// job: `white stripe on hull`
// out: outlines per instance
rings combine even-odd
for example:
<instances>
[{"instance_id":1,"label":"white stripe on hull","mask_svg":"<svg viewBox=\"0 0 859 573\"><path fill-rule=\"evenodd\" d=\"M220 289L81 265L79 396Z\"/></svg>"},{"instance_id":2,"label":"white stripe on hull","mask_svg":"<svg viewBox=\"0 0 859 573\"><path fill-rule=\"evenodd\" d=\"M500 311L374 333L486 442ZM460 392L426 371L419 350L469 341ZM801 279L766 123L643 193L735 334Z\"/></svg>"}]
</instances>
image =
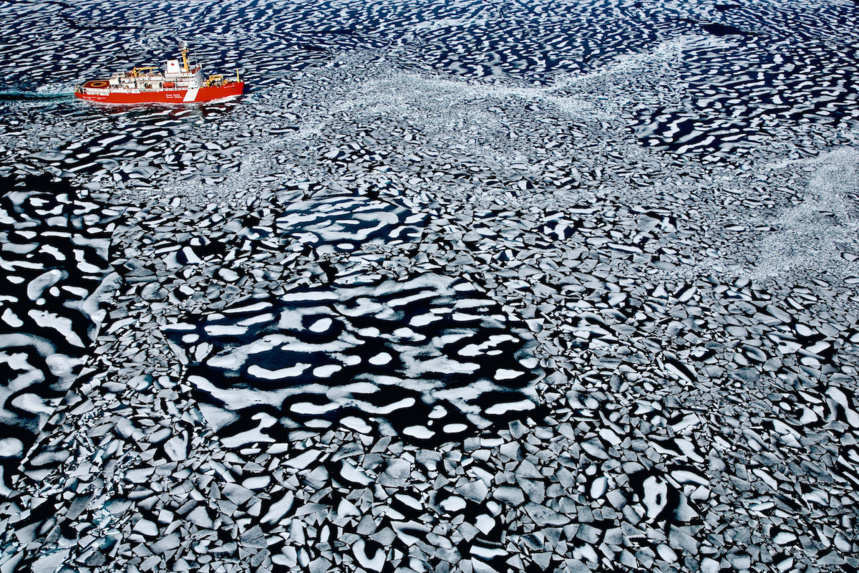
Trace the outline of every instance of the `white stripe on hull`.
<instances>
[{"instance_id":1,"label":"white stripe on hull","mask_svg":"<svg viewBox=\"0 0 859 573\"><path fill-rule=\"evenodd\" d=\"M195 88L193 89L188 89L183 100L183 102L191 102L195 101L196 98L199 90L199 88Z\"/></svg>"}]
</instances>

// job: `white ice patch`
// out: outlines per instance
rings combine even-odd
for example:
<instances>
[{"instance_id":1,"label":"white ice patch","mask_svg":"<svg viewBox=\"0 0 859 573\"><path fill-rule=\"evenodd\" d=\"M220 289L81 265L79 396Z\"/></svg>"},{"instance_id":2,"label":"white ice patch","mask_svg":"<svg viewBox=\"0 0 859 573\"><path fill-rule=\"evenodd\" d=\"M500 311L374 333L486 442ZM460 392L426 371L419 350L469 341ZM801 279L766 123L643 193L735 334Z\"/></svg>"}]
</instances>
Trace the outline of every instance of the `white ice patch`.
<instances>
[{"instance_id":1,"label":"white ice patch","mask_svg":"<svg viewBox=\"0 0 859 573\"><path fill-rule=\"evenodd\" d=\"M415 437L421 439L429 439L436 434L424 426L418 425L410 426L403 429L403 433L407 435Z\"/></svg>"},{"instance_id":2,"label":"white ice patch","mask_svg":"<svg viewBox=\"0 0 859 573\"><path fill-rule=\"evenodd\" d=\"M307 415L322 415L339 408L339 404L333 403L324 404L320 405L307 402L298 402L290 406L290 410L296 413Z\"/></svg>"},{"instance_id":3,"label":"white ice patch","mask_svg":"<svg viewBox=\"0 0 859 573\"><path fill-rule=\"evenodd\" d=\"M320 378L327 378L339 371L342 370L342 366L336 365L325 365L315 368L313 371L313 375Z\"/></svg>"},{"instance_id":4,"label":"white ice patch","mask_svg":"<svg viewBox=\"0 0 859 573\"><path fill-rule=\"evenodd\" d=\"M35 415L48 415L53 412L56 405L54 401L47 401L39 396L31 393L27 393L19 395L12 400L12 405L19 409Z\"/></svg>"},{"instance_id":5,"label":"white ice patch","mask_svg":"<svg viewBox=\"0 0 859 573\"><path fill-rule=\"evenodd\" d=\"M420 327L425 326L429 324L443 319L442 315L431 313L427 313L420 315L414 316L410 321L410 325L416 327Z\"/></svg>"},{"instance_id":6,"label":"white ice patch","mask_svg":"<svg viewBox=\"0 0 859 573\"><path fill-rule=\"evenodd\" d=\"M275 440L263 432L266 428L273 426L278 421L270 415L261 412L256 414L251 418L257 421L258 426L235 435L222 438L224 445L228 447L235 448L254 443L271 443Z\"/></svg>"},{"instance_id":7,"label":"white ice patch","mask_svg":"<svg viewBox=\"0 0 859 573\"><path fill-rule=\"evenodd\" d=\"M247 334L248 327L236 325L208 325L204 327L205 332L211 336L232 336Z\"/></svg>"},{"instance_id":8,"label":"white ice patch","mask_svg":"<svg viewBox=\"0 0 859 573\"><path fill-rule=\"evenodd\" d=\"M219 408L203 402L198 404L202 414L208 423L217 431L239 419L239 415L232 411ZM192 377L198 379L203 380L199 377Z\"/></svg>"},{"instance_id":9,"label":"white ice patch","mask_svg":"<svg viewBox=\"0 0 859 573\"><path fill-rule=\"evenodd\" d=\"M226 314L232 314L245 313L256 312L264 310L271 308L272 304L268 302L259 302L248 305L239 307L233 307L222 311Z\"/></svg>"},{"instance_id":10,"label":"white ice patch","mask_svg":"<svg viewBox=\"0 0 859 573\"><path fill-rule=\"evenodd\" d=\"M13 328L18 328L23 325L23 321L9 308L6 308L2 315L2 320L6 323Z\"/></svg>"},{"instance_id":11,"label":"white ice patch","mask_svg":"<svg viewBox=\"0 0 859 573\"><path fill-rule=\"evenodd\" d=\"M493 335L489 340L478 345L470 344L466 346L458 352L459 355L467 357L473 357L485 354L488 349L493 348L499 344L506 341L517 341L515 337L508 335Z\"/></svg>"},{"instance_id":12,"label":"white ice patch","mask_svg":"<svg viewBox=\"0 0 859 573\"><path fill-rule=\"evenodd\" d=\"M345 417L340 421L342 425L353 430L357 431L361 433L369 433L373 428L363 420L353 416Z\"/></svg>"},{"instance_id":13,"label":"white ice patch","mask_svg":"<svg viewBox=\"0 0 859 573\"><path fill-rule=\"evenodd\" d=\"M486 413L490 415L499 415L514 411L525 411L533 409L536 407L533 401L527 400L522 400L514 402L495 404L486 410Z\"/></svg>"},{"instance_id":14,"label":"white ice patch","mask_svg":"<svg viewBox=\"0 0 859 573\"><path fill-rule=\"evenodd\" d=\"M68 276L68 274L64 271L54 269L44 273L31 281L30 282L27 287L27 293L29 298L34 301L38 299L42 296L43 292Z\"/></svg>"},{"instance_id":15,"label":"white ice patch","mask_svg":"<svg viewBox=\"0 0 859 573\"><path fill-rule=\"evenodd\" d=\"M185 323L177 323L171 324L163 327L164 330L171 331L192 331L196 329L196 325Z\"/></svg>"},{"instance_id":16,"label":"white ice patch","mask_svg":"<svg viewBox=\"0 0 859 573\"><path fill-rule=\"evenodd\" d=\"M337 299L336 293L324 291L310 291L308 292L300 292L288 293L279 298L285 302L324 301L332 301Z\"/></svg>"},{"instance_id":17,"label":"white ice patch","mask_svg":"<svg viewBox=\"0 0 859 573\"><path fill-rule=\"evenodd\" d=\"M311 365L303 363L299 363L291 367L274 370L265 369L257 365L253 365L248 368L248 373L255 377L270 380L276 380L286 378L297 377L306 371Z\"/></svg>"},{"instance_id":18,"label":"white ice patch","mask_svg":"<svg viewBox=\"0 0 859 573\"><path fill-rule=\"evenodd\" d=\"M47 311L33 309L28 311L28 315L32 318L37 325L55 330L65 339L72 344L81 348L87 347L86 345L72 329L73 325L72 320Z\"/></svg>"},{"instance_id":19,"label":"white ice patch","mask_svg":"<svg viewBox=\"0 0 859 573\"><path fill-rule=\"evenodd\" d=\"M447 411L444 407L440 405L436 405L430 413L429 412L428 418L435 419L442 418L447 415Z\"/></svg>"},{"instance_id":20,"label":"white ice patch","mask_svg":"<svg viewBox=\"0 0 859 573\"><path fill-rule=\"evenodd\" d=\"M356 405L366 412L371 414L386 415L398 410L408 408L415 404L415 398L405 398L385 406L376 406L367 402L355 401Z\"/></svg>"},{"instance_id":21,"label":"white ice patch","mask_svg":"<svg viewBox=\"0 0 859 573\"><path fill-rule=\"evenodd\" d=\"M372 357L368 360L369 363L375 365L384 365L389 363L393 359L389 353L384 352L376 355Z\"/></svg>"},{"instance_id":22,"label":"white ice patch","mask_svg":"<svg viewBox=\"0 0 859 573\"><path fill-rule=\"evenodd\" d=\"M275 319L274 315L270 313L267 313L256 316L250 317L238 322L237 325L243 327L250 326L261 323L271 321ZM216 334L210 333L214 335Z\"/></svg>"},{"instance_id":23,"label":"white ice patch","mask_svg":"<svg viewBox=\"0 0 859 573\"><path fill-rule=\"evenodd\" d=\"M427 337L423 335L414 332L412 329L404 327L405 328L399 328L392 333L397 337L401 339L406 339L414 341L419 341L426 340Z\"/></svg>"},{"instance_id":24,"label":"white ice patch","mask_svg":"<svg viewBox=\"0 0 859 573\"><path fill-rule=\"evenodd\" d=\"M227 352L215 356L206 361L209 366L229 370L238 370L245 363L247 356L237 352ZM197 337L198 335L192 335Z\"/></svg>"},{"instance_id":25,"label":"white ice patch","mask_svg":"<svg viewBox=\"0 0 859 573\"><path fill-rule=\"evenodd\" d=\"M22 457L24 447L22 442L15 438L5 438L0 440L0 457L5 458Z\"/></svg>"},{"instance_id":26,"label":"white ice patch","mask_svg":"<svg viewBox=\"0 0 859 573\"><path fill-rule=\"evenodd\" d=\"M321 333L327 331L331 326L333 322L330 318L323 318L313 323L309 328L312 332Z\"/></svg>"},{"instance_id":27,"label":"white ice patch","mask_svg":"<svg viewBox=\"0 0 859 573\"><path fill-rule=\"evenodd\" d=\"M477 371L480 367L478 363L465 362L461 362L442 356L429 359L416 360L409 356L403 356L407 374L418 379L427 374L447 374L451 373L460 374L469 374Z\"/></svg>"},{"instance_id":28,"label":"white ice patch","mask_svg":"<svg viewBox=\"0 0 859 573\"><path fill-rule=\"evenodd\" d=\"M48 356L45 360L51 373L61 379L61 387L65 387L73 381L73 373L76 368L86 360L82 357L72 357L57 353Z\"/></svg>"},{"instance_id":29,"label":"white ice patch","mask_svg":"<svg viewBox=\"0 0 859 573\"><path fill-rule=\"evenodd\" d=\"M346 366L354 366L361 363L362 359L359 355L347 355L345 356L338 356Z\"/></svg>"}]
</instances>

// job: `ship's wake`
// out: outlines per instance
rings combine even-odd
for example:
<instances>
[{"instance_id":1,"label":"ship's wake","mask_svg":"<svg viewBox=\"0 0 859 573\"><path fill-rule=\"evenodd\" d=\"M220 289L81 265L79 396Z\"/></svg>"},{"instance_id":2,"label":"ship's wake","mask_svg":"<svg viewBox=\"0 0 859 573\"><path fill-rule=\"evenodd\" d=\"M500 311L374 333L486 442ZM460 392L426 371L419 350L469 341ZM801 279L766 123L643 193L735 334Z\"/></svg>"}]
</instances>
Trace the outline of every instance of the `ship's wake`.
<instances>
[{"instance_id":1,"label":"ship's wake","mask_svg":"<svg viewBox=\"0 0 859 573\"><path fill-rule=\"evenodd\" d=\"M17 91L0 92L0 101L48 101L69 100L74 98L74 94L72 91L66 92L39 92Z\"/></svg>"}]
</instances>

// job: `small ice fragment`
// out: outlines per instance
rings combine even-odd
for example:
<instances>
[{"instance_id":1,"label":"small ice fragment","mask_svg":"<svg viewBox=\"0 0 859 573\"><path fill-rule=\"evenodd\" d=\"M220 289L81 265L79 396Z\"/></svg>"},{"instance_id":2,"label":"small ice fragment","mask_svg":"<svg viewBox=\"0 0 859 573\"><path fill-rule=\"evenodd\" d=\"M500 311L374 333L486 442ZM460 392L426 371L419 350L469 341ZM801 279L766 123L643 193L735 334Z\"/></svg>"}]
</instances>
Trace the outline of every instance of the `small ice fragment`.
<instances>
[{"instance_id":1,"label":"small ice fragment","mask_svg":"<svg viewBox=\"0 0 859 573\"><path fill-rule=\"evenodd\" d=\"M271 480L270 476L264 475L262 476L256 476L245 479L242 483L242 486L250 490L254 490L263 489L268 486Z\"/></svg>"},{"instance_id":2,"label":"small ice fragment","mask_svg":"<svg viewBox=\"0 0 859 573\"><path fill-rule=\"evenodd\" d=\"M600 476L593 481L590 488L590 494L593 499L598 499L602 497L607 491L608 483L606 476Z\"/></svg>"},{"instance_id":3,"label":"small ice fragment","mask_svg":"<svg viewBox=\"0 0 859 573\"><path fill-rule=\"evenodd\" d=\"M456 496L451 496L444 500L439 504L445 511L450 512L455 512L463 509L467 506L465 500L460 497Z\"/></svg>"},{"instance_id":4,"label":"small ice fragment","mask_svg":"<svg viewBox=\"0 0 859 573\"><path fill-rule=\"evenodd\" d=\"M218 270L218 275L226 282L234 282L238 280L239 276L236 272L230 269L222 268Z\"/></svg>"},{"instance_id":5,"label":"small ice fragment","mask_svg":"<svg viewBox=\"0 0 859 573\"><path fill-rule=\"evenodd\" d=\"M132 531L151 537L158 535L158 529L156 524L148 520L144 519L140 519L134 526Z\"/></svg>"},{"instance_id":6,"label":"small ice fragment","mask_svg":"<svg viewBox=\"0 0 859 573\"><path fill-rule=\"evenodd\" d=\"M319 450L311 449L292 459L285 461L286 465L300 470L303 469L318 458L321 453Z\"/></svg>"},{"instance_id":7,"label":"small ice fragment","mask_svg":"<svg viewBox=\"0 0 859 573\"><path fill-rule=\"evenodd\" d=\"M488 535L495 526L496 524L495 520L488 514L482 514L477 517L475 524L478 529L486 535Z\"/></svg>"},{"instance_id":8,"label":"small ice fragment","mask_svg":"<svg viewBox=\"0 0 859 573\"><path fill-rule=\"evenodd\" d=\"M374 480L367 476L362 470L357 468L344 459L340 474L346 480L364 485L367 485L373 482Z\"/></svg>"}]
</instances>

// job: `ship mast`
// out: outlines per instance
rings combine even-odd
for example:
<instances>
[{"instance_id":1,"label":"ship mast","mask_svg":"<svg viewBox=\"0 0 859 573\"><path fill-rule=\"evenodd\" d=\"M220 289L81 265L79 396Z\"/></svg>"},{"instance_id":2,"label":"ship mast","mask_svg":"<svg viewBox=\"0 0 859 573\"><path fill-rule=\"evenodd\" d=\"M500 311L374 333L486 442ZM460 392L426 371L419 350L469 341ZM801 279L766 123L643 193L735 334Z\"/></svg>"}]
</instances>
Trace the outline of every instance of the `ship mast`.
<instances>
[{"instance_id":1,"label":"ship mast","mask_svg":"<svg viewBox=\"0 0 859 573\"><path fill-rule=\"evenodd\" d=\"M184 70L187 74L190 71L187 56L187 52L188 50L186 42L182 42L181 47L181 51L183 62Z\"/></svg>"}]
</instances>

